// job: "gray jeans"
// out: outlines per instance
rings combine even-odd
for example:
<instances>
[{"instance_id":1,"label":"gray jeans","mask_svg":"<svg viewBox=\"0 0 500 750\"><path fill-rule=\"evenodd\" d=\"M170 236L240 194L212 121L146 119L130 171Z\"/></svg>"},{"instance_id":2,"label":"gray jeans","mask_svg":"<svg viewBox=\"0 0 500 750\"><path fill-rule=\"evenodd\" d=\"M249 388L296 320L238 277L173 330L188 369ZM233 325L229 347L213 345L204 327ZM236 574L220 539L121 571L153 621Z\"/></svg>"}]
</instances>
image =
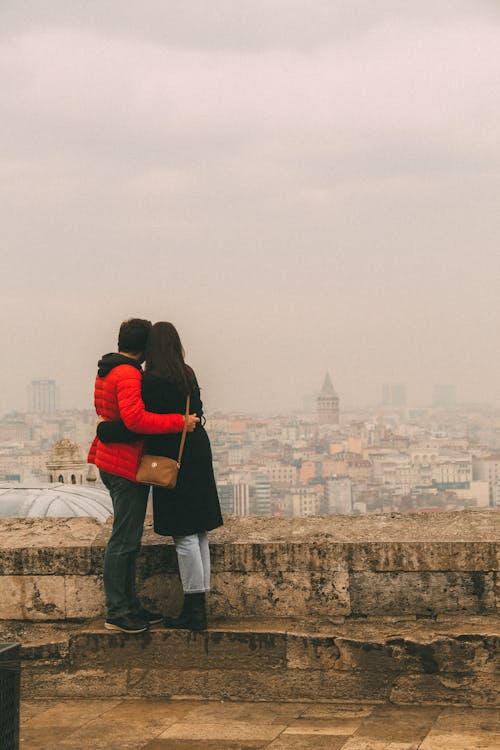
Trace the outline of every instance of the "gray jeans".
<instances>
[{"instance_id":1,"label":"gray jeans","mask_svg":"<svg viewBox=\"0 0 500 750\"><path fill-rule=\"evenodd\" d=\"M185 536L174 536L174 540L178 561L179 570L184 593L202 593L210 590L210 556L208 538L206 531L201 533Z\"/></svg>"},{"instance_id":2,"label":"gray jeans","mask_svg":"<svg viewBox=\"0 0 500 750\"><path fill-rule=\"evenodd\" d=\"M110 493L114 510L113 529L104 555L104 585L108 618L117 618L137 613L141 606L137 596L135 587L136 559L140 549L149 490L148 486L135 483L127 479L100 471L101 478Z\"/></svg>"}]
</instances>

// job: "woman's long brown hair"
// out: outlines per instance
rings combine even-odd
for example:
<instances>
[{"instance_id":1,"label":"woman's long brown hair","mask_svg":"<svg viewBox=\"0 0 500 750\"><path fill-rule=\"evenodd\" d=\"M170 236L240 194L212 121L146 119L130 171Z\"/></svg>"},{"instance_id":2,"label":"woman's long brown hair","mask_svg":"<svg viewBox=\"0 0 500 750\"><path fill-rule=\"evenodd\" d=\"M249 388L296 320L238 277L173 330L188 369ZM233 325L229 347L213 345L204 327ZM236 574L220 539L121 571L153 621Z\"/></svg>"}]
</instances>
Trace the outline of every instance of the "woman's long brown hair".
<instances>
[{"instance_id":1,"label":"woman's long brown hair","mask_svg":"<svg viewBox=\"0 0 500 750\"><path fill-rule=\"evenodd\" d=\"M184 362L185 353L178 332L171 322L158 322L153 325L148 336L145 352L145 371L164 378L186 392L190 391L197 385L193 370Z\"/></svg>"}]
</instances>

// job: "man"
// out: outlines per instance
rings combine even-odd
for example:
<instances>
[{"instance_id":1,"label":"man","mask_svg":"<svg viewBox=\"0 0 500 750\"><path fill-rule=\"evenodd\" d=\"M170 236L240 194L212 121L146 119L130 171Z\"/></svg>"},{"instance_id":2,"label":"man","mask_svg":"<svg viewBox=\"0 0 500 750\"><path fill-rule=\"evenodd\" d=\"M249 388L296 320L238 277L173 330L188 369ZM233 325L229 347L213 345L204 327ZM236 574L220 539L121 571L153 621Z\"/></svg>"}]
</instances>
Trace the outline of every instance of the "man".
<instances>
[{"instance_id":1,"label":"man","mask_svg":"<svg viewBox=\"0 0 500 750\"><path fill-rule=\"evenodd\" d=\"M106 628L131 633L144 632L149 626L162 621L162 615L145 610L141 605L136 594L135 583L136 560L140 547L149 490L149 486L137 484L135 478L142 451L142 441L104 444L96 436L89 451L88 461L99 468L101 477L111 496L114 513L113 527L104 558L104 583L107 611ZM137 433L148 434L183 432L184 416L179 414L155 414L145 410L141 394L142 368L146 343L151 326L150 320L131 319L121 323L118 340L118 353L105 354L98 363L98 372L95 383L94 400L97 414L107 420L121 419L129 429ZM187 430L192 432L199 419L195 414L188 416Z\"/></svg>"}]
</instances>

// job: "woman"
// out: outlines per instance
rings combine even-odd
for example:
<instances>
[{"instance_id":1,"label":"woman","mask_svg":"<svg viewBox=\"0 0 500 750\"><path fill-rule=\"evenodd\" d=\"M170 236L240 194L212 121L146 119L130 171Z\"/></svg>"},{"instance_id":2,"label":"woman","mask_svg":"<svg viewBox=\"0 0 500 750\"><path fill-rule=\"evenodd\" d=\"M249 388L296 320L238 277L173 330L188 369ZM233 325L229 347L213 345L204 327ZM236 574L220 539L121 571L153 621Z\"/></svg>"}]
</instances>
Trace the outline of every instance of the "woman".
<instances>
[{"instance_id":1,"label":"woman","mask_svg":"<svg viewBox=\"0 0 500 750\"><path fill-rule=\"evenodd\" d=\"M187 393L190 397L190 412L198 415L201 420L192 433L187 434L175 490L153 486L154 531L159 534L173 536L184 594L182 611L178 617L165 619L165 628L206 629L206 609L205 594L210 588L210 559L207 532L223 524L213 470L210 442L203 425L203 414L199 388L194 371L184 362L184 351L177 331L171 323L160 322L153 325L148 338L145 355L145 371L142 383L142 394L146 410L158 413L185 413ZM177 459L181 436L177 433L145 436L145 453ZM98 427L98 437L104 442L120 442L137 439L137 435L127 430L122 422L101 422Z\"/></svg>"}]
</instances>

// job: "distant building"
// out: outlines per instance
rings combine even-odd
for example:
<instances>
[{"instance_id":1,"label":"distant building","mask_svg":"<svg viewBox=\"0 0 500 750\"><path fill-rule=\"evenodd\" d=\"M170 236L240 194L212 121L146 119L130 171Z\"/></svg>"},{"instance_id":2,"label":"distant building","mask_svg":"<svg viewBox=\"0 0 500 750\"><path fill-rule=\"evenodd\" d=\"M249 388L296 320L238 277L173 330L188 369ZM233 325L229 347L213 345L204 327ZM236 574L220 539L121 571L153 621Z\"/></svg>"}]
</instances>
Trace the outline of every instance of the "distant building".
<instances>
[{"instance_id":1,"label":"distant building","mask_svg":"<svg viewBox=\"0 0 500 750\"><path fill-rule=\"evenodd\" d=\"M234 496L234 485L229 482L223 482L217 484L217 488L220 502L221 510L222 514L232 514L235 512L234 505L235 507Z\"/></svg>"},{"instance_id":2,"label":"distant building","mask_svg":"<svg viewBox=\"0 0 500 750\"><path fill-rule=\"evenodd\" d=\"M473 478L472 457L462 454L447 457L441 454L436 462L432 467L432 483L438 490L457 489L469 488Z\"/></svg>"},{"instance_id":3,"label":"distant building","mask_svg":"<svg viewBox=\"0 0 500 750\"><path fill-rule=\"evenodd\" d=\"M456 399L455 386L450 384L438 384L434 385L433 394L433 406L437 408L453 408L456 404Z\"/></svg>"},{"instance_id":4,"label":"distant building","mask_svg":"<svg viewBox=\"0 0 500 750\"><path fill-rule=\"evenodd\" d=\"M49 379L41 379L37 380L32 380L28 388L28 410L32 413L39 413L48 414L56 412L59 407L58 388L55 380Z\"/></svg>"},{"instance_id":5,"label":"distant building","mask_svg":"<svg viewBox=\"0 0 500 750\"><path fill-rule=\"evenodd\" d=\"M298 470L296 466L277 462L274 462L267 465L266 470L269 475L270 479L273 484L286 485L292 485L297 482Z\"/></svg>"},{"instance_id":6,"label":"distant building","mask_svg":"<svg viewBox=\"0 0 500 750\"><path fill-rule=\"evenodd\" d=\"M490 505L493 507L500 507L500 453L493 453L489 455L481 457L475 457L473 460L473 479L475 480L488 482Z\"/></svg>"},{"instance_id":7,"label":"distant building","mask_svg":"<svg viewBox=\"0 0 500 750\"><path fill-rule=\"evenodd\" d=\"M349 478L342 477L329 480L327 484L327 506L329 514L343 514L347 515L352 513L353 508L352 483Z\"/></svg>"},{"instance_id":8,"label":"distant building","mask_svg":"<svg viewBox=\"0 0 500 750\"><path fill-rule=\"evenodd\" d=\"M256 515L270 515L271 511L271 487L270 478L268 474L261 473L256 475L255 482L254 511Z\"/></svg>"},{"instance_id":9,"label":"distant building","mask_svg":"<svg viewBox=\"0 0 500 750\"><path fill-rule=\"evenodd\" d=\"M83 484L85 480L87 464L79 445L68 439L63 439L54 444L51 449L46 464L49 482L69 484Z\"/></svg>"},{"instance_id":10,"label":"distant building","mask_svg":"<svg viewBox=\"0 0 500 750\"><path fill-rule=\"evenodd\" d=\"M320 487L321 495L318 491L318 487L303 486L296 486L293 491L292 496L292 514L295 516L310 516L319 515L322 497L322 489Z\"/></svg>"},{"instance_id":11,"label":"distant building","mask_svg":"<svg viewBox=\"0 0 500 750\"><path fill-rule=\"evenodd\" d=\"M248 482L238 482L233 485L234 501L234 514L241 516L246 516L250 515L250 495Z\"/></svg>"},{"instance_id":12,"label":"distant building","mask_svg":"<svg viewBox=\"0 0 500 750\"><path fill-rule=\"evenodd\" d=\"M327 371L322 388L317 398L317 414L319 424L328 424L335 425L339 424L339 398L333 386L329 373Z\"/></svg>"},{"instance_id":13,"label":"distant building","mask_svg":"<svg viewBox=\"0 0 500 750\"><path fill-rule=\"evenodd\" d=\"M382 387L382 405L387 406L399 407L400 408L406 406L407 401L406 396L406 385L403 383L395 383L391 384L384 384Z\"/></svg>"}]
</instances>

